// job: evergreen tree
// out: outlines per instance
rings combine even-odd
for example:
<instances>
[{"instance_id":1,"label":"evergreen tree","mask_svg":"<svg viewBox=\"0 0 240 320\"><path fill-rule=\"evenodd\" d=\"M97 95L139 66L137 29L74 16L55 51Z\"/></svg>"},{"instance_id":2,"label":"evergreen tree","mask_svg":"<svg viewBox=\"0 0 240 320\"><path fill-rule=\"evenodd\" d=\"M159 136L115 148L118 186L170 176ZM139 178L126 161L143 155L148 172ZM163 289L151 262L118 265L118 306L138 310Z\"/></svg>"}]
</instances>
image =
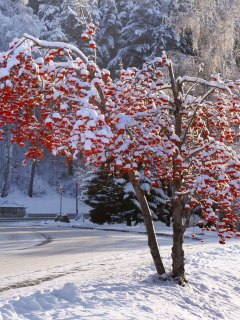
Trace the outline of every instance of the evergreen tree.
<instances>
[{"instance_id":1,"label":"evergreen tree","mask_svg":"<svg viewBox=\"0 0 240 320\"><path fill-rule=\"evenodd\" d=\"M1 33L0 40L0 51L4 51L8 49L8 44L16 37L21 38L25 32L33 35L34 36L39 37L41 30L41 24L37 16L33 14L33 10L29 7L25 6L27 2L20 0L2 0L0 3L0 35Z\"/></svg>"},{"instance_id":2,"label":"evergreen tree","mask_svg":"<svg viewBox=\"0 0 240 320\"><path fill-rule=\"evenodd\" d=\"M85 26L83 25L84 21L83 17L80 16L81 12L78 11L77 2L76 0L65 0L62 5L61 18L61 27L65 35L70 43L77 45L77 46L82 48L83 41L81 41L81 35L85 29ZM84 45L88 46L87 45L84 41Z\"/></svg>"},{"instance_id":3,"label":"evergreen tree","mask_svg":"<svg viewBox=\"0 0 240 320\"><path fill-rule=\"evenodd\" d=\"M141 210L134 191L130 182L129 182L127 174L121 178L112 178L112 184L115 186L113 187L118 189L118 193L115 194L117 201L118 205L115 207L116 211L111 217L111 222L114 223L120 223L124 221L126 221L128 226L131 226L133 221L135 225L143 221L141 213Z\"/></svg>"},{"instance_id":4,"label":"evergreen tree","mask_svg":"<svg viewBox=\"0 0 240 320\"><path fill-rule=\"evenodd\" d=\"M100 19L99 38L100 36L99 43L99 51L101 59L101 64L106 67L109 67L108 64L116 55L119 48L119 39L121 31L121 24L118 17L118 10L116 5L115 0L99 0L98 6L100 13Z\"/></svg>"},{"instance_id":5,"label":"evergreen tree","mask_svg":"<svg viewBox=\"0 0 240 320\"><path fill-rule=\"evenodd\" d=\"M181 50L182 46L181 47L182 40L180 36L177 33L174 26L171 24L168 17L164 17L162 24L159 25L156 29L155 35L152 46L152 51L151 58L158 56L161 56L163 51L167 51L168 52L172 50Z\"/></svg>"},{"instance_id":6,"label":"evergreen tree","mask_svg":"<svg viewBox=\"0 0 240 320\"><path fill-rule=\"evenodd\" d=\"M82 192L82 200L88 205L93 208L89 211L90 215L90 220L94 223L102 224L106 222L111 223L111 215L115 213L116 215L116 208L120 205L117 200L116 193L117 195L117 189L113 190L115 185L112 185L108 178L108 175L104 174L102 169L99 169L95 174L93 170L88 172L88 177L84 179L82 185L87 189Z\"/></svg>"},{"instance_id":7,"label":"evergreen tree","mask_svg":"<svg viewBox=\"0 0 240 320\"><path fill-rule=\"evenodd\" d=\"M128 174L124 174L121 178L116 178L109 176L102 166L95 174L92 170L88 172L88 176L82 183L85 189L82 193L82 200L93 208L89 211L90 215L90 220L95 223L102 224L106 222L109 223L121 223L125 220L130 227L133 221L135 225L143 221L141 213L141 210L131 183L128 178ZM144 190L154 220L160 220L169 226L170 224L171 214L167 204L168 196L164 194L163 190L160 185L157 187L152 188L150 179L144 177L141 185Z\"/></svg>"},{"instance_id":8,"label":"evergreen tree","mask_svg":"<svg viewBox=\"0 0 240 320\"><path fill-rule=\"evenodd\" d=\"M156 220L160 221L164 223L168 226L170 226L172 213L170 207L168 203L169 197L167 193L169 188L164 192L161 182L159 182L155 185L152 183L150 178L143 176L141 182L141 186L145 191L145 195L151 211L154 220Z\"/></svg>"},{"instance_id":9,"label":"evergreen tree","mask_svg":"<svg viewBox=\"0 0 240 320\"><path fill-rule=\"evenodd\" d=\"M129 17L131 10L132 12L133 5L133 1L127 1L127 2L124 0L115 0L116 5L118 12L118 18L121 23L121 26L124 27L125 27L128 22Z\"/></svg>"},{"instance_id":10,"label":"evergreen tree","mask_svg":"<svg viewBox=\"0 0 240 320\"><path fill-rule=\"evenodd\" d=\"M68 41L68 40L62 29L61 23L62 15L62 8L64 1L65 0L39 0L39 9L38 14L44 26L44 30L41 34L41 38L50 40L55 41Z\"/></svg>"},{"instance_id":11,"label":"evergreen tree","mask_svg":"<svg viewBox=\"0 0 240 320\"><path fill-rule=\"evenodd\" d=\"M119 51L118 56L119 60L122 59L125 68L132 65L139 66L143 63L141 62L148 60L153 50L154 40L156 35L157 27L161 24L162 20L162 16L161 7L159 2L155 0L140 0L134 2L129 17L127 25L122 29L121 38L121 48Z\"/></svg>"},{"instance_id":12,"label":"evergreen tree","mask_svg":"<svg viewBox=\"0 0 240 320\"><path fill-rule=\"evenodd\" d=\"M39 0L28 0L27 5L33 9L33 13L36 15L38 14L39 6Z\"/></svg>"},{"instance_id":13,"label":"evergreen tree","mask_svg":"<svg viewBox=\"0 0 240 320\"><path fill-rule=\"evenodd\" d=\"M175 14L177 12L188 12L192 7L194 1L190 0L170 0L168 5L168 9L169 13L173 13Z\"/></svg>"},{"instance_id":14,"label":"evergreen tree","mask_svg":"<svg viewBox=\"0 0 240 320\"><path fill-rule=\"evenodd\" d=\"M44 0L40 0L39 7L39 16L45 27L41 35L41 38L45 39L47 38L51 40L64 41L72 44L77 46L83 50L86 55L93 55L93 51L89 46L88 41L82 40L81 35L82 33L87 31L85 26L92 22L97 22L99 17L95 2L94 0L87 0L83 1L77 0L52 0L48 1Z\"/></svg>"}]
</instances>

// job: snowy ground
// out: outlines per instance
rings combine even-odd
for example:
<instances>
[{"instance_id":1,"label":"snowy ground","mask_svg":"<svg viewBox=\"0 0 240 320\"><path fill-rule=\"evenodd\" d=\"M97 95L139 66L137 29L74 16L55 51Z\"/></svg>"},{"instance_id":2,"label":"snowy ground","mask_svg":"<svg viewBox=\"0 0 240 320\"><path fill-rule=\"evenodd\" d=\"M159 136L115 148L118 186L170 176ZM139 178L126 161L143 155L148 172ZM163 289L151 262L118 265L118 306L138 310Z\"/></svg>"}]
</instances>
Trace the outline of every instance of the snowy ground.
<instances>
[{"instance_id":1,"label":"snowy ground","mask_svg":"<svg viewBox=\"0 0 240 320\"><path fill-rule=\"evenodd\" d=\"M172 281L160 281L155 271L147 245L143 235L138 234L146 230L142 224L128 228L125 224L97 226L88 221L73 221L69 224L57 223L50 221L24 221L9 225L21 228L32 228L37 231L41 229L39 235L29 232L14 235L0 234L1 247L0 252L0 259L3 263L4 252L9 254L10 263L15 261L14 251L17 247L19 256L25 254L26 264L30 257L30 251L35 250L33 246L42 243L41 233L50 232L50 229L59 233L65 230L69 232L75 228L113 229L127 231L132 233L109 232L87 229L93 235L90 239L106 242L107 238L116 237L126 249L119 251L119 247L105 252L103 247L97 257L93 259L87 256L83 262L74 262L74 254L61 255L65 264L56 262L56 266L44 267L39 271L23 272L22 276L7 276L0 281L0 290L1 295L0 304L0 320L24 319L35 320L95 319L100 320L133 320L164 319L168 320L220 319L233 320L240 319L240 240L232 239L223 246L219 245L217 236L211 231L202 236L199 228L189 228L186 233L189 238L185 238L186 270L189 283L186 287L180 287ZM25 206L28 213L58 213L60 198L58 194L49 193L42 197L30 198L17 191L0 201L1 206ZM167 235L167 237L158 237L161 247L161 251L167 270L171 270L171 261L170 257L172 229L156 221L155 226L156 232ZM75 199L63 196L63 213L75 213ZM49 250L61 242L58 238L50 244L46 243L45 247L36 247L43 256ZM16 278L23 284L18 289L1 290L7 284L15 283ZM79 212L88 212L88 207L79 202ZM134 246L127 248L126 242L131 241L132 237L137 237ZM73 246L73 241L68 238L62 248ZM191 239L192 232L196 233L196 239ZM56 257L52 255L52 262ZM77 249L77 240L74 245ZM204 243L199 242L203 239Z\"/></svg>"},{"instance_id":2,"label":"snowy ground","mask_svg":"<svg viewBox=\"0 0 240 320\"><path fill-rule=\"evenodd\" d=\"M186 262L186 267L190 285L184 288L180 287L171 281L160 281L155 273L153 266L143 266L135 270L125 269L117 274L111 271L100 277L92 273L92 280L81 281L76 277L74 282L57 283L51 288L35 288L35 292L29 295L29 289L22 290L21 295L12 297L12 294L1 302L0 313L1 319L29 319L33 320L64 319L142 319L191 319L239 319L240 315L239 304L240 300L239 277L239 259L235 259L239 253L240 245L236 244L230 247L216 249L204 252L190 254Z\"/></svg>"},{"instance_id":3,"label":"snowy ground","mask_svg":"<svg viewBox=\"0 0 240 320\"><path fill-rule=\"evenodd\" d=\"M122 320L139 319L181 319L185 320L204 319L218 319L235 320L240 318L240 289L239 285L240 279L240 241L232 239L223 246L217 245L217 239L209 234L203 236L204 244L191 239L186 239L187 242L192 241L193 246L185 247L186 257L186 270L189 283L186 287L180 287L172 281L160 281L151 262L149 251L139 245L137 252L113 254L76 264L68 265L68 269L59 266L59 273L64 272L65 276L46 281L35 285L7 291L1 293L0 308L0 320L19 319L42 320L63 319L110 319ZM39 222L44 230L55 227L59 230L59 224L51 222ZM163 251L164 263L170 271L171 258L168 251ZM143 231L143 226L135 227L135 231ZM163 231L163 226L156 226L156 230ZM60 229L68 227L60 223ZM85 226L91 226L89 222L84 222ZM49 275L49 270L45 270L45 276ZM73 224L83 226L83 224L73 222ZM123 224L119 229L126 228ZM24 224L29 225L30 221Z\"/></svg>"},{"instance_id":4,"label":"snowy ground","mask_svg":"<svg viewBox=\"0 0 240 320\"><path fill-rule=\"evenodd\" d=\"M18 189L14 189L8 196L4 198L0 198L0 207L26 207L26 213L45 213L43 214L52 213L57 214L60 210L60 196L58 193L54 192L49 188L47 188L47 194L40 196L36 196L32 198L23 193ZM71 197L66 196L63 192L62 207L62 213L76 213L76 199ZM79 212L83 213L87 213L90 207L79 200L78 204L79 208Z\"/></svg>"}]
</instances>

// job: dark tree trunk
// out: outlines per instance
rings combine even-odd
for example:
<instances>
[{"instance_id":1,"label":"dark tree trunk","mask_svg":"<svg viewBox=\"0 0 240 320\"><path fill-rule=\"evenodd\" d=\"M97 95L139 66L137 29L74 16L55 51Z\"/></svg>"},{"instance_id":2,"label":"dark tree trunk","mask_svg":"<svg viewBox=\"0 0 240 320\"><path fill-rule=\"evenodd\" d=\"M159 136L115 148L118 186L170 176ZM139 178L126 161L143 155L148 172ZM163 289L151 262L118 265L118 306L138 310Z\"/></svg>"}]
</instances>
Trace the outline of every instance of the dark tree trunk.
<instances>
[{"instance_id":1,"label":"dark tree trunk","mask_svg":"<svg viewBox=\"0 0 240 320\"><path fill-rule=\"evenodd\" d=\"M177 151L173 158L173 200L173 236L172 259L172 269L173 277L177 279L179 284L186 282L185 271L185 262L183 246L183 238L185 230L189 223L190 217L190 210L189 210L186 221L185 225L183 225L184 205L182 197L175 198L177 192L181 188L182 182L182 177L180 171L180 179L176 179L175 176L176 172L177 172L175 160L178 155L178 151ZM169 67L169 72L172 89L172 92L174 97L176 110L175 113L175 134L179 137L180 141L176 143L177 148L181 151L182 120L182 115L180 114L181 104L180 100L178 98L179 93L183 94L182 84L176 81L171 63Z\"/></svg>"},{"instance_id":2,"label":"dark tree trunk","mask_svg":"<svg viewBox=\"0 0 240 320\"><path fill-rule=\"evenodd\" d=\"M29 197L33 197L33 185L35 172L36 164L36 159L33 159L32 163L31 172L31 176L29 188Z\"/></svg>"},{"instance_id":3,"label":"dark tree trunk","mask_svg":"<svg viewBox=\"0 0 240 320\"><path fill-rule=\"evenodd\" d=\"M69 162L68 167L68 175L72 176L73 174L73 161L72 158Z\"/></svg>"},{"instance_id":4,"label":"dark tree trunk","mask_svg":"<svg viewBox=\"0 0 240 320\"><path fill-rule=\"evenodd\" d=\"M145 196L143 191L138 182L135 181L135 178L133 173L131 173L130 176L132 185L136 194L138 200L141 207L144 222L148 238L148 243L150 250L155 266L157 273L161 275L165 273L166 273L161 256L160 255L160 251L158 245L154 228L152 216Z\"/></svg>"},{"instance_id":5,"label":"dark tree trunk","mask_svg":"<svg viewBox=\"0 0 240 320\"><path fill-rule=\"evenodd\" d=\"M127 222L127 226L132 226L131 221L131 217L129 216L128 215L126 220Z\"/></svg>"},{"instance_id":6,"label":"dark tree trunk","mask_svg":"<svg viewBox=\"0 0 240 320\"><path fill-rule=\"evenodd\" d=\"M3 183L1 195L2 198L6 197L8 194L9 187L10 183L10 179L12 166L12 158L13 146L11 143L11 139L10 124L7 124L6 129L6 134L4 142L5 158L5 166L3 178Z\"/></svg>"},{"instance_id":7,"label":"dark tree trunk","mask_svg":"<svg viewBox=\"0 0 240 320\"><path fill-rule=\"evenodd\" d=\"M1 196L2 198L6 197L8 194L9 185L10 179L10 174L9 161L11 160L7 159L6 164L6 166L4 171L3 182L4 180Z\"/></svg>"},{"instance_id":8,"label":"dark tree trunk","mask_svg":"<svg viewBox=\"0 0 240 320\"><path fill-rule=\"evenodd\" d=\"M186 281L185 272L185 264L184 259L185 261L183 246L183 237L185 229L185 226L183 226L183 218L182 201L180 198L179 200L175 200L173 204L173 237L172 258L172 270L173 276L174 278L178 278L178 283L182 283Z\"/></svg>"}]
</instances>

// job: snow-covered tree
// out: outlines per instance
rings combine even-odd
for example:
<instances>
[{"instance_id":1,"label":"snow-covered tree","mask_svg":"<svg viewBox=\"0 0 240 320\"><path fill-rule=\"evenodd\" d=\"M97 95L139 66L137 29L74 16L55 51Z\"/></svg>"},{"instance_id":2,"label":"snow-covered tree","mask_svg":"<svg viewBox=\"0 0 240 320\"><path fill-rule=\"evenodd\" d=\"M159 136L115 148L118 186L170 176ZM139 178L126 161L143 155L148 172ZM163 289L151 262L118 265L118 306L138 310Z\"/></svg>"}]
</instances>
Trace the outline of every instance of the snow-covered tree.
<instances>
[{"instance_id":1,"label":"snow-covered tree","mask_svg":"<svg viewBox=\"0 0 240 320\"><path fill-rule=\"evenodd\" d=\"M204 72L208 78L212 72L220 72L225 77L234 72L238 72L237 67L237 63L239 55L239 46L238 42L239 34L239 1L233 0L222 0L218 1L204 0L193 0L189 1L177 0L171 0L169 11L176 29L180 35L183 35L183 40L182 44L184 48L188 48L186 53L197 56L205 65ZM192 54L190 49L192 45Z\"/></svg>"},{"instance_id":2,"label":"snow-covered tree","mask_svg":"<svg viewBox=\"0 0 240 320\"><path fill-rule=\"evenodd\" d=\"M98 43L101 57L101 64L104 66L108 66L108 64L117 54L119 47L119 39L121 31L121 23L119 20L119 15L115 1L116 0L102 0L98 2L98 6L100 13L100 38Z\"/></svg>"},{"instance_id":3,"label":"snow-covered tree","mask_svg":"<svg viewBox=\"0 0 240 320\"><path fill-rule=\"evenodd\" d=\"M134 2L129 15L128 21L125 27L123 27L121 34L121 48L119 51L118 56L122 59L125 68L126 67L133 65L139 66L144 61L149 58L152 52L154 40L158 27L162 22L162 16L161 7L159 2L155 0L141 0Z\"/></svg>"},{"instance_id":4,"label":"snow-covered tree","mask_svg":"<svg viewBox=\"0 0 240 320\"><path fill-rule=\"evenodd\" d=\"M183 76L175 79L172 62L165 54L143 64L142 68L130 68L121 71L121 77L113 82L109 76L109 71L105 69L101 70L77 48L67 43L42 41L26 34L23 38L14 40L13 48L0 55L1 102L0 107L0 116L4 115L7 122L16 121L16 128L13 133L13 139L19 143L30 140L34 145L25 156L33 157L42 155L41 145L48 147L54 155L71 152L76 155L79 150L83 151L88 160L96 166L107 164L107 159L114 159L109 165L109 172L116 176L127 172L141 208L148 237L149 246L157 272L162 275L165 271L153 227L152 216L144 192L139 181L142 174L150 179L152 184L164 179L173 181L173 195L171 200L173 213L173 245L172 252L173 265L172 274L181 284L186 280L185 276L183 243L184 233L189 224L193 208L200 203L204 221L214 221L221 237L220 244L226 243L224 234L240 236L236 231L237 214L235 210L239 205L237 199L240 195L240 176L238 170L240 166L240 154L232 145L237 134L233 126L240 123L238 98L240 81L225 79L219 74L212 74L211 79L201 79L202 64L200 64L195 77ZM217 203L225 220L218 221L218 210L214 211L213 202ZM41 103L41 122L33 115L33 111L39 107ZM66 62L59 62L58 56L64 56ZM12 112L6 116L6 112L10 107Z\"/></svg>"},{"instance_id":5,"label":"snow-covered tree","mask_svg":"<svg viewBox=\"0 0 240 320\"><path fill-rule=\"evenodd\" d=\"M0 29L0 51L5 50L11 46L12 39L16 36L21 36L25 32L30 32L34 35L38 37L40 34L41 28L41 24L37 16L33 14L32 8L26 7L27 1L19 0L2 0L0 3L0 22L1 20ZM4 142L4 157L5 165L2 183L1 197L7 196L9 189L12 169L13 159L13 147L11 141L11 136L12 124L9 124L3 127L5 133L3 138Z\"/></svg>"},{"instance_id":6,"label":"snow-covered tree","mask_svg":"<svg viewBox=\"0 0 240 320\"><path fill-rule=\"evenodd\" d=\"M27 5L33 9L33 13L36 15L38 14L39 6L39 0L28 0L27 3Z\"/></svg>"},{"instance_id":7,"label":"snow-covered tree","mask_svg":"<svg viewBox=\"0 0 240 320\"><path fill-rule=\"evenodd\" d=\"M44 28L41 33L41 37L44 39L49 39L53 41L67 41L67 38L62 29L61 21L62 17L62 9L64 2L64 0L39 0L39 6L38 15L40 19L44 26Z\"/></svg>"},{"instance_id":8,"label":"snow-covered tree","mask_svg":"<svg viewBox=\"0 0 240 320\"><path fill-rule=\"evenodd\" d=\"M102 224L106 222L109 223L119 223L126 222L130 227L132 222L137 223L142 222L141 211L136 203L137 201L134 197L134 190L130 189L129 188L127 179L109 177L107 172L103 168L99 168L97 172L89 171L86 178L83 181L82 186L84 186L84 190L82 193L82 200L92 208L89 212L91 221L95 223Z\"/></svg>"},{"instance_id":9,"label":"snow-covered tree","mask_svg":"<svg viewBox=\"0 0 240 320\"><path fill-rule=\"evenodd\" d=\"M107 170L103 166L96 171L98 172L90 171L89 170L87 178L84 179L82 185L84 188L82 200L93 209L89 210L91 222L102 224L106 222L109 223L121 223L126 221L128 226L131 226L133 222L135 225L143 221L141 213L141 209L131 183L129 180L128 174L124 174L120 177L112 177ZM154 220L159 220L165 223L169 226L171 217L167 203L169 197L165 195L160 185L153 187L150 180L144 176L141 186L145 192L146 197Z\"/></svg>"},{"instance_id":10,"label":"snow-covered tree","mask_svg":"<svg viewBox=\"0 0 240 320\"><path fill-rule=\"evenodd\" d=\"M37 16L33 14L32 8L26 6L27 2L22 0L0 0L0 22L1 20L0 29L0 51L6 50L8 48L8 44L11 42L14 37L20 37L24 32L28 32L37 37L39 37L41 29L41 24Z\"/></svg>"},{"instance_id":11,"label":"snow-covered tree","mask_svg":"<svg viewBox=\"0 0 240 320\"><path fill-rule=\"evenodd\" d=\"M89 211L90 219L93 223L102 224L106 222L111 224L111 215L115 213L116 215L119 202L117 200L115 194L116 190L113 190L113 186L111 182L109 182L108 175L103 173L101 168L96 172L92 171L88 171L87 176L82 183L83 188L84 186L84 190L82 193L82 201L91 207Z\"/></svg>"},{"instance_id":12,"label":"snow-covered tree","mask_svg":"<svg viewBox=\"0 0 240 320\"><path fill-rule=\"evenodd\" d=\"M89 34L90 29L86 29L86 25L93 21L98 21L99 16L91 5L90 1L69 0L65 0L62 6L61 19L61 23L62 29L67 38L69 42L78 46L85 47L85 51L89 54L92 52L88 51L89 47L86 43L81 36L83 33L87 33L91 41L91 34Z\"/></svg>"},{"instance_id":13,"label":"snow-covered tree","mask_svg":"<svg viewBox=\"0 0 240 320\"><path fill-rule=\"evenodd\" d=\"M125 27L128 22L129 16L131 11L132 11L134 4L134 2L133 1L129 1L127 2L124 0L115 0L115 2L118 12L118 18L121 23L122 27Z\"/></svg>"},{"instance_id":14,"label":"snow-covered tree","mask_svg":"<svg viewBox=\"0 0 240 320\"><path fill-rule=\"evenodd\" d=\"M169 202L169 197L163 189L162 183L159 181L154 181L154 182L149 178L145 176L144 176L142 181L141 182L141 188L145 191L145 195L150 209L154 220L160 221L164 223L168 226L170 226L172 215L171 206Z\"/></svg>"}]
</instances>

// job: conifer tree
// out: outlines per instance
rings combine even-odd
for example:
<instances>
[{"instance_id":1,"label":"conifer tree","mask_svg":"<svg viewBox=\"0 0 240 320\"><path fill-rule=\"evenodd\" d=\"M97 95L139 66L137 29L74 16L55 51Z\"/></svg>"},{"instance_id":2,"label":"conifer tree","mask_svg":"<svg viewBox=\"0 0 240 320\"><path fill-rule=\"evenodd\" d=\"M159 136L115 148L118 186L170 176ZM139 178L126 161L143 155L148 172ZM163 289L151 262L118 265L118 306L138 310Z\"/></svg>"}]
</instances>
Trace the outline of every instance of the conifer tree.
<instances>
[{"instance_id":1,"label":"conifer tree","mask_svg":"<svg viewBox=\"0 0 240 320\"><path fill-rule=\"evenodd\" d=\"M121 40L121 48L119 54L123 61L125 67L132 65L138 66L144 61L148 59L152 52L153 48L154 39L156 35L157 27L161 24L162 20L162 16L161 7L158 1L152 0L142 0L135 2L130 13L128 22L126 26L122 29Z\"/></svg>"},{"instance_id":2,"label":"conifer tree","mask_svg":"<svg viewBox=\"0 0 240 320\"><path fill-rule=\"evenodd\" d=\"M100 36L99 43L99 51L101 59L101 64L104 66L108 66L109 62L116 56L119 48L119 39L121 31L121 24L118 17L119 13L116 5L115 0L100 0L98 6L100 14L100 33L99 38Z\"/></svg>"},{"instance_id":3,"label":"conifer tree","mask_svg":"<svg viewBox=\"0 0 240 320\"><path fill-rule=\"evenodd\" d=\"M61 20L61 27L69 42L78 46L83 45L84 42L82 41L81 36L85 29L85 27L83 24L83 18L80 11L78 11L77 2L76 0L65 0L62 5ZM85 46L87 47L87 45L85 42Z\"/></svg>"},{"instance_id":4,"label":"conifer tree","mask_svg":"<svg viewBox=\"0 0 240 320\"><path fill-rule=\"evenodd\" d=\"M36 15L38 14L39 6L39 0L28 0L27 5L33 9L33 13Z\"/></svg>"},{"instance_id":5,"label":"conifer tree","mask_svg":"<svg viewBox=\"0 0 240 320\"><path fill-rule=\"evenodd\" d=\"M82 200L88 205L93 208L89 211L90 215L90 220L94 223L102 224L106 222L111 223L111 214L116 211L116 202L112 194L112 190L108 180L108 176L103 174L102 169L99 169L97 173L94 173L94 171L89 171L86 178L84 179L83 184L86 189L82 193Z\"/></svg>"},{"instance_id":6,"label":"conifer tree","mask_svg":"<svg viewBox=\"0 0 240 320\"><path fill-rule=\"evenodd\" d=\"M68 40L62 29L61 25L62 11L62 7L64 0L39 0L39 11L38 13L39 17L44 25L44 30L40 36L44 39L49 39L53 41L66 41Z\"/></svg>"},{"instance_id":7,"label":"conifer tree","mask_svg":"<svg viewBox=\"0 0 240 320\"><path fill-rule=\"evenodd\" d=\"M132 10L134 5L133 1L129 1L127 2L124 0L115 0L116 5L118 12L118 18L121 23L121 26L124 27L125 27L128 21L130 13Z\"/></svg>"},{"instance_id":8,"label":"conifer tree","mask_svg":"<svg viewBox=\"0 0 240 320\"><path fill-rule=\"evenodd\" d=\"M100 224L106 223L123 223L125 220L130 227L134 223L135 225L143 221L141 213L141 209L131 183L127 174L122 175L121 178L113 177L108 175L109 172L103 167L95 172L90 170L87 175L82 184L85 188L82 194L82 200L88 205L92 207L90 211L90 218L92 222ZM154 220L160 220L169 226L171 217L170 211L167 205L168 196L165 195L160 185L153 187L149 178L143 176L143 179L141 185L144 190Z\"/></svg>"},{"instance_id":9,"label":"conifer tree","mask_svg":"<svg viewBox=\"0 0 240 320\"><path fill-rule=\"evenodd\" d=\"M0 52L8 49L9 45L13 38L22 36L21 35L25 32L33 34L35 36L39 37L41 29L41 24L37 16L33 14L32 8L26 6L25 2L21 0L2 0L0 3L0 35L1 33L0 40Z\"/></svg>"}]
</instances>

